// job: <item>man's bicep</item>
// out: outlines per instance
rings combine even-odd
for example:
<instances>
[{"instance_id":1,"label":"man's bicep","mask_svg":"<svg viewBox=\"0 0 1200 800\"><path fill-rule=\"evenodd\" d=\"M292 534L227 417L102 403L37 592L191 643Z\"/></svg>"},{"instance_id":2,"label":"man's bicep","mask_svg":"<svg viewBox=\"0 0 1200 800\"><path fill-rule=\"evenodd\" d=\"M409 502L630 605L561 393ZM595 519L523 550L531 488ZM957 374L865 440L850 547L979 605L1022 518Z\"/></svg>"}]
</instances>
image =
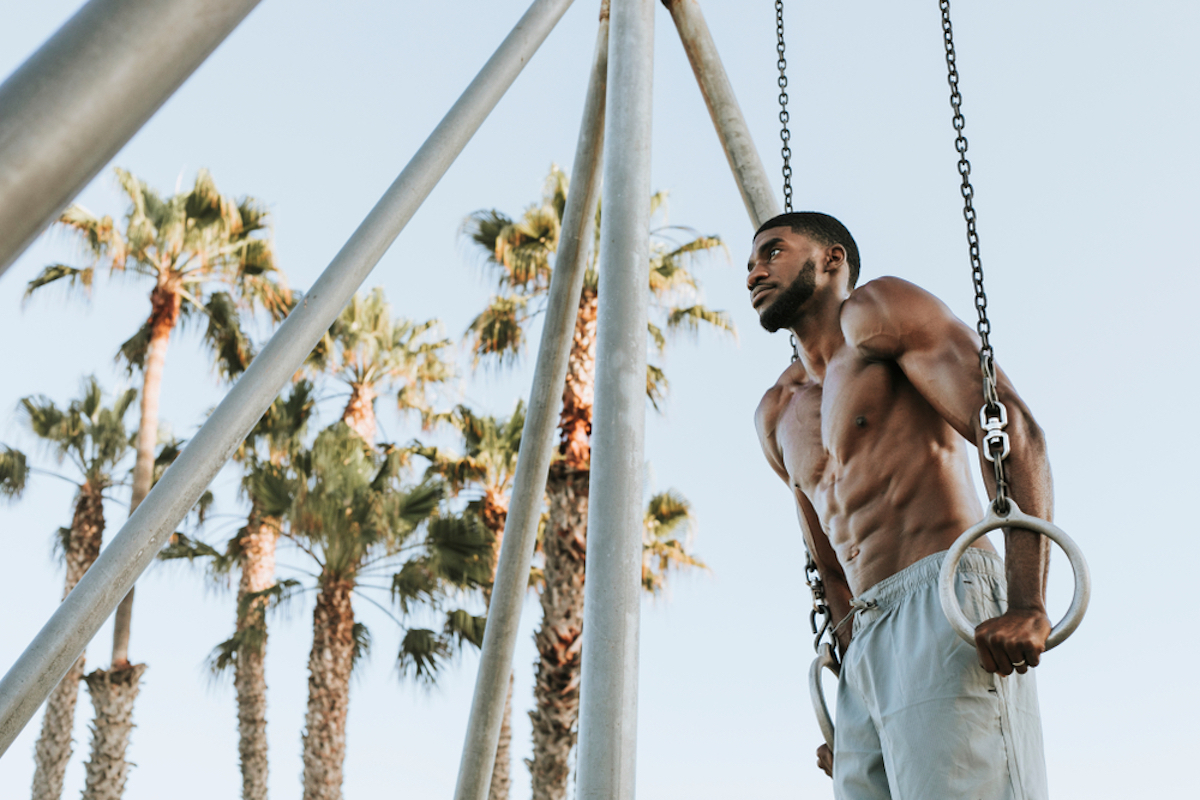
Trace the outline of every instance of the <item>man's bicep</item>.
<instances>
[{"instance_id":1,"label":"man's bicep","mask_svg":"<svg viewBox=\"0 0 1200 800\"><path fill-rule=\"evenodd\" d=\"M951 316L912 334L901 349L897 362L905 376L933 408L963 437L974 443L978 426L977 416L983 401L982 378L980 369L978 337L962 322Z\"/></svg>"}]
</instances>

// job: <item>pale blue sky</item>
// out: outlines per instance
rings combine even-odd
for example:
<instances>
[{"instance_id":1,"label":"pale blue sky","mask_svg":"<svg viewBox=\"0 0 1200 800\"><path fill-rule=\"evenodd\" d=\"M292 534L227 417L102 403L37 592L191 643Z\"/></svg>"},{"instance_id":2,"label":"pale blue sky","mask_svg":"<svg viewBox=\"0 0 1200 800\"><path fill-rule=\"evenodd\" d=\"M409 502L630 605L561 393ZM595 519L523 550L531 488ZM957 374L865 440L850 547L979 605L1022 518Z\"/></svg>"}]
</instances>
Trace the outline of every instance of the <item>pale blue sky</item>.
<instances>
[{"instance_id":1,"label":"pale blue sky","mask_svg":"<svg viewBox=\"0 0 1200 800\"><path fill-rule=\"evenodd\" d=\"M1055 798L1188 795L1185 770L1200 744L1190 718L1200 707L1200 691L1186 669L1197 658L1190 586L1200 547L1188 499L1198 480L1194 335L1198 284L1195 246L1200 8L1186 1L958 3L953 9L997 355L1047 431L1057 485L1057 520L1086 549L1096 589L1084 627L1038 669L1051 785ZM644 605L637 790L645 798L829 797L828 780L812 766L819 735L806 698L808 594L790 498L759 454L750 418L759 396L787 363L788 343L757 328L742 280L751 229L667 13L657 13L653 183L671 192L670 221L724 237L732 254L700 268L709 304L733 313L740 339L681 341L665 363L673 388L662 415L651 414L647 433L648 488L676 488L693 501L700 522L695 545L713 573L679 579L667 598ZM524 0L454 3L288 3L266 0L114 160L167 192L206 165L224 192L256 195L271 206L281 264L298 288L311 284L521 14ZM894 273L930 288L965 318L972 310L936 2L788 3L797 205L835 213L854 231L863 255L863 279ZM491 290L456 231L466 213L490 206L515 214L536 198L552 161L569 169L595 30L596 0L579 0L365 284L383 286L399 314L440 318L457 338ZM231 628L234 601L181 568L155 566L139 584L131 654L150 665L137 709L128 799L235 797L239 787L232 688L209 682L202 661ZM148 311L143 290L100 279L90 308L51 294L20 308L23 285L48 263L76 258L64 236L42 236L0 280L0 340L9 342L0 390L0 440L32 448L13 411L19 397L39 392L65 402L89 371L113 390L122 384L111 357ZM377 648L352 687L346 797L451 796L476 663L469 655L430 693L400 682L390 663L398 635L366 606ZM70 486L41 478L21 503L1 508L0 669L7 668L60 600L61 574L50 555L52 531L69 520ZM773 4L708 0L703 6L765 163L777 172ZM298 794L310 609L299 607L272 628L269 651L271 791L278 799ZM222 395L192 336L172 340L161 410L176 433L187 436ZM75 1L8 4L0 31L0 75L7 75L75 10ZM516 657L514 799L528 798L527 756L536 601L531 595ZM504 414L528 385L531 357L514 374L478 376L461 387L471 403ZM38 716L0 762L0 796L17 797L28 790ZM79 198L93 210L118 215L124 207L107 169ZM83 694L66 797L80 791L89 710ZM1064 558L1057 557L1051 578L1051 608L1061 615L1071 591ZM89 650L90 667L107 664L108 627ZM216 481L230 512L235 477L227 472ZM409 433L385 413L386 433L402 441ZM115 532L125 512L112 505L109 532Z\"/></svg>"}]
</instances>

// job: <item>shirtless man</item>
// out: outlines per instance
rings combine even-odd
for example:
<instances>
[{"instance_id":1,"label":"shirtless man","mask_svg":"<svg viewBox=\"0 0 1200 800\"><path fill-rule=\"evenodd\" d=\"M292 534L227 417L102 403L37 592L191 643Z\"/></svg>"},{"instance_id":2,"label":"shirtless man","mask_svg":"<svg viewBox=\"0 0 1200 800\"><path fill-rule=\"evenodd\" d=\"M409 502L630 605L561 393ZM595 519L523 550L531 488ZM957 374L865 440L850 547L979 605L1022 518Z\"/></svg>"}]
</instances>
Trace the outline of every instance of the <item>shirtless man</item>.
<instances>
[{"instance_id":1,"label":"shirtless man","mask_svg":"<svg viewBox=\"0 0 1200 800\"><path fill-rule=\"evenodd\" d=\"M756 412L756 426L766 458L794 495L802 532L824 582L834 625L842 655L834 752L821 745L817 764L834 778L835 796L849 800L901 797L905 800L1045 798L1046 782L1034 676L1027 671L1038 664L1051 628L1043 601L1050 542L1024 530L1006 530L1004 558L983 538L963 556L958 573L958 596L968 617L979 621L974 651L953 632L941 610L936 583L942 555L959 535L984 515L972 481L968 442L978 447L984 435L978 418L982 400L978 337L931 294L899 278L880 278L855 289L860 260L852 235L832 216L807 212L777 216L756 233L746 279L751 301L766 331L790 330L798 342L798 357L765 395ZM1049 520L1053 509L1051 480L1042 432L1004 374L998 374L998 395L1007 408L1011 453L1006 459L1012 498L1024 512ZM980 460L989 491L995 490L991 463Z\"/></svg>"}]
</instances>

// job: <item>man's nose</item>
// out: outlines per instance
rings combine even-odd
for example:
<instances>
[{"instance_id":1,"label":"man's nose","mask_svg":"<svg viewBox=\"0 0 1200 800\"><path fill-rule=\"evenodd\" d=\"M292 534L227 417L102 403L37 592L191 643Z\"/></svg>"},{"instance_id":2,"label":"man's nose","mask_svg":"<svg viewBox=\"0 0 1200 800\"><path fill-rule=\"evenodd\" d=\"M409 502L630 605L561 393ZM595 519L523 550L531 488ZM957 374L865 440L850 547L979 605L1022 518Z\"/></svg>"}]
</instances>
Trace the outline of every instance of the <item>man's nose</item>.
<instances>
[{"instance_id":1,"label":"man's nose","mask_svg":"<svg viewBox=\"0 0 1200 800\"><path fill-rule=\"evenodd\" d=\"M761 262L755 262L751 267L747 279L747 289L752 291L756 284L767 278L767 271Z\"/></svg>"}]
</instances>

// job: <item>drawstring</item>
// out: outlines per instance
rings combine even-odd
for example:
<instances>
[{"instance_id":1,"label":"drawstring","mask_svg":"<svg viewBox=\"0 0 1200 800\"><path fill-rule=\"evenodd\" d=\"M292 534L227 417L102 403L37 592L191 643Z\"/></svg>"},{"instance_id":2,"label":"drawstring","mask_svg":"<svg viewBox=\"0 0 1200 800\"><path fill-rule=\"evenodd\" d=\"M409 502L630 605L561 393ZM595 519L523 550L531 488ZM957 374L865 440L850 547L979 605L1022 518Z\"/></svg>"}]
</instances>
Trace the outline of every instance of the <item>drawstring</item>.
<instances>
[{"instance_id":1,"label":"drawstring","mask_svg":"<svg viewBox=\"0 0 1200 800\"><path fill-rule=\"evenodd\" d=\"M837 636L840 630L859 613L866 610L878 608L878 604L875 600L865 601L855 598L851 600L849 612L832 628L831 637L834 641L837 641Z\"/></svg>"}]
</instances>

